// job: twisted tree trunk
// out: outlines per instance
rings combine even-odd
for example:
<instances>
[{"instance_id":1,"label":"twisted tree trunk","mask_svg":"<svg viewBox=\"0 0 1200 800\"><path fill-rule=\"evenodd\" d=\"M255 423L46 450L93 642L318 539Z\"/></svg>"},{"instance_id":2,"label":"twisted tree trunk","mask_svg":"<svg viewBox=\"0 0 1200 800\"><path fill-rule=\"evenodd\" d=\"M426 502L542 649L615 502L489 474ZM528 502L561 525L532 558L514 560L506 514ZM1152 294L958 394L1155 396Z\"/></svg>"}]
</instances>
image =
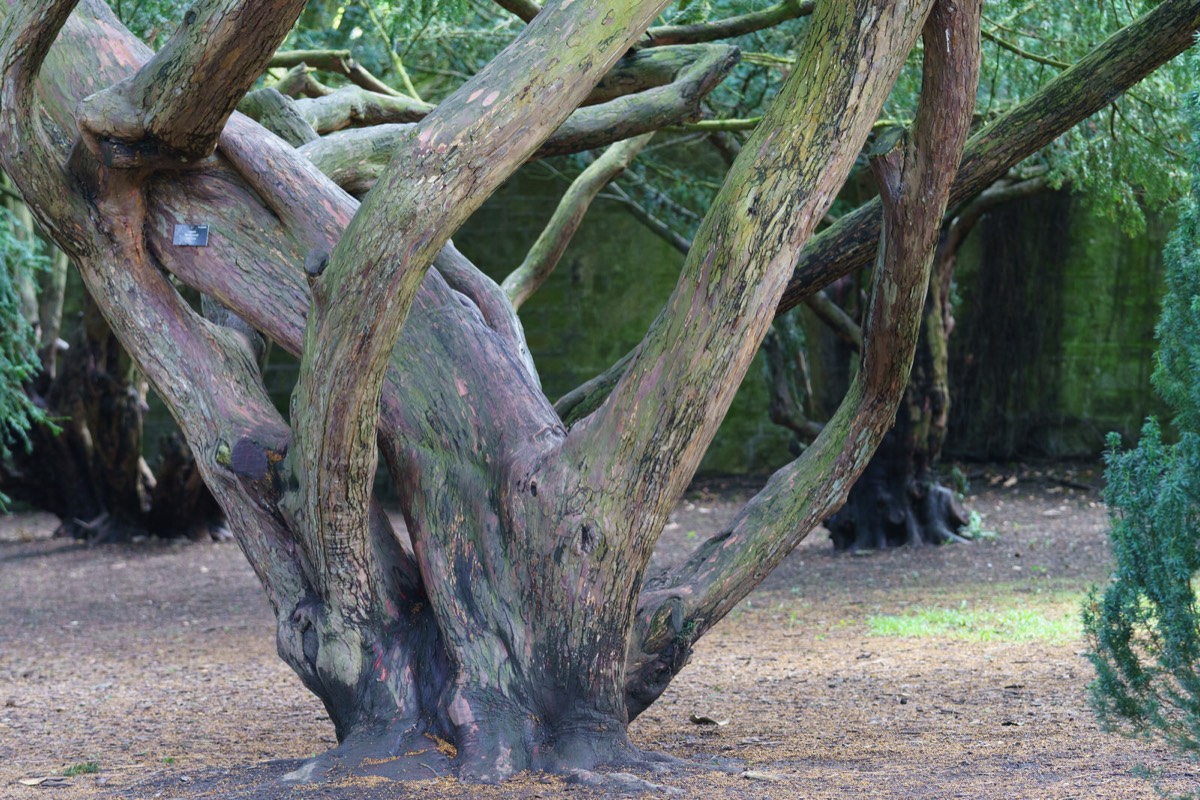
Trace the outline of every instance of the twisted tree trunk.
<instances>
[{"instance_id":1,"label":"twisted tree trunk","mask_svg":"<svg viewBox=\"0 0 1200 800\"><path fill-rule=\"evenodd\" d=\"M110 327L172 410L275 610L279 653L328 708L341 744L292 777L313 780L335 769L410 777L446 772L490 782L529 768L586 774L597 765L645 762L627 736L627 723L657 697L686 661L692 645L844 497L889 424L911 360L937 231L971 116L977 70L979 2L827 2L816 7L793 75L743 150L697 237L675 291L602 407L568 429L541 390L501 292L450 246L449 236L520 164L538 152L654 19L666 1L566 0L545 6L509 48L420 122L398 134L390 160L361 206L287 143L232 111L303 7L302 0L210 0L189 11L178 34L154 57L122 31L101 0L8 1L0 66L0 156L45 228L73 258ZM801 459L779 472L729 529L673 574L643 580L654 542L701 459L764 335L798 255L840 187L921 30L925 29L925 87L912 138L875 164L885 203L885 226L859 376L835 418ZM259 332L302 359L288 423L266 398L254 353ZM396 483L412 546L408 551L369 495L380 451ZM178 224L208 224L208 246L180 246L172 237ZM167 274L214 300L203 317L180 298Z\"/></svg>"}]
</instances>

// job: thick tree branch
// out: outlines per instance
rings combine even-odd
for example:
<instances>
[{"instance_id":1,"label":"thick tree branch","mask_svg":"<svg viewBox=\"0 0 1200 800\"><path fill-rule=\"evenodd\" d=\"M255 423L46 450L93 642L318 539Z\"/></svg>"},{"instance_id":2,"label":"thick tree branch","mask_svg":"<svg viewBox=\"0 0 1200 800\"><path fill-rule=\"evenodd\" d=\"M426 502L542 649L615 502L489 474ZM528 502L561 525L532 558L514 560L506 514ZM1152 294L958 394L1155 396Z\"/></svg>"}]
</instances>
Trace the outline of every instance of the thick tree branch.
<instances>
[{"instance_id":1,"label":"thick tree branch","mask_svg":"<svg viewBox=\"0 0 1200 800\"><path fill-rule=\"evenodd\" d=\"M745 506L726 532L706 543L681 568L648 583L639 603L638 624L630 650L629 688L631 716L652 702L686 661L691 642L736 605L819 521L840 505L889 426L906 385L918 334L935 242L947 202L951 178L944 165L958 160L970 125L979 66L979 17L981 0L939 0L925 27L923 86L913 140L873 162L885 208L886 225L867 316L866 343L862 364L841 406L804 455L774 475L763 490Z\"/></svg>"},{"instance_id":2,"label":"thick tree branch","mask_svg":"<svg viewBox=\"0 0 1200 800\"><path fill-rule=\"evenodd\" d=\"M310 544L324 591L347 616L363 606L362 587L350 565L366 559L367 510L377 458L375 438L383 380L398 336L426 272L447 238L544 140L586 96L665 3L577 1L548 6L505 51L445 101L407 136L381 178L378 191L370 193L332 254L313 253L305 260L313 288L292 420L295 441L288 462L298 485L288 510L299 527L318 539ZM571 45L563 51L563 30L573 31Z\"/></svg>"},{"instance_id":3,"label":"thick tree branch","mask_svg":"<svg viewBox=\"0 0 1200 800\"><path fill-rule=\"evenodd\" d=\"M736 162L695 239L675 290L643 341L635 358L603 407L571 430L564 452L569 462L583 464L584 480L603 486L640 512L629 533L634 559L647 558L666 516L693 475L769 325L771 315L797 252L822 218L854 162L919 32L932 1L914 8L868 0L820 6L802 43L797 67ZM856 68L869 52L874 67L867 72Z\"/></svg>"},{"instance_id":4,"label":"thick tree branch","mask_svg":"<svg viewBox=\"0 0 1200 800\"><path fill-rule=\"evenodd\" d=\"M74 254L80 252L84 245L82 232L73 226L39 212L52 205L82 210L72 193L64 190L63 158L42 124L35 95L36 81L52 45L70 16L79 0L54 0L46 3L26 4L9 14L3 33L5 37L0 52L0 152L5 158L5 171L20 189L21 198L39 218L61 237L62 243ZM24 198L25 192L31 192L40 202L30 204Z\"/></svg>"},{"instance_id":5,"label":"thick tree branch","mask_svg":"<svg viewBox=\"0 0 1200 800\"><path fill-rule=\"evenodd\" d=\"M250 117L269 130L295 147L319 139L318 133L301 113L297 101L271 87L249 93L239 104L238 110Z\"/></svg>"},{"instance_id":6,"label":"thick tree branch","mask_svg":"<svg viewBox=\"0 0 1200 800\"><path fill-rule=\"evenodd\" d=\"M672 82L574 111L547 139L534 154L538 158L577 152L604 146L684 121L699 114L701 101L728 73L737 62L738 50L723 46L706 46L694 49L688 61L669 60L681 70L674 74ZM412 125L378 125L370 128L346 130L305 145L302 150L322 171L350 193L361 196L372 188L387 162L389 155L414 133Z\"/></svg>"},{"instance_id":7,"label":"thick tree branch","mask_svg":"<svg viewBox=\"0 0 1200 800\"><path fill-rule=\"evenodd\" d=\"M177 164L210 156L229 117L268 63L269 55L288 33L305 4L305 0L209 0L188 10L178 31L156 55L133 76L84 100L77 113L78 127L88 147L104 163L126 168L158 160Z\"/></svg>"},{"instance_id":8,"label":"thick tree branch","mask_svg":"<svg viewBox=\"0 0 1200 800\"><path fill-rule=\"evenodd\" d=\"M775 26L787 21L811 15L817 4L811 0L784 0L776 5L763 10L721 20L695 24L656 27L649 30L646 36L650 46L658 46L709 42L744 35Z\"/></svg>"},{"instance_id":9,"label":"thick tree branch","mask_svg":"<svg viewBox=\"0 0 1200 800\"><path fill-rule=\"evenodd\" d=\"M432 111L434 106L403 96L387 95L367 90L357 86L348 86L320 98L302 99L295 101L299 112L318 134L323 135L350 127L364 127L386 124L416 122L422 119Z\"/></svg>"},{"instance_id":10,"label":"thick tree branch","mask_svg":"<svg viewBox=\"0 0 1200 800\"><path fill-rule=\"evenodd\" d=\"M506 278L501 285L514 309L518 310L552 273L584 218L591 203L603 188L627 169L654 134L650 133L612 145L574 180L560 201L552 217L532 247L521 265Z\"/></svg>"}]
</instances>

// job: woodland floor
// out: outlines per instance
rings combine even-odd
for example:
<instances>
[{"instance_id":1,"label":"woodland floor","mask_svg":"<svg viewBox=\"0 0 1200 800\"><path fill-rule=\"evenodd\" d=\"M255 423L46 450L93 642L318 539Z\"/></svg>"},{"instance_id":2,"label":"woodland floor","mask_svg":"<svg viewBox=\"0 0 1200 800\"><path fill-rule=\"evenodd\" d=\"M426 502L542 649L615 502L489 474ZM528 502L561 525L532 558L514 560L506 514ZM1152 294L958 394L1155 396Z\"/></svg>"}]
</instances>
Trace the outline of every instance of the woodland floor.
<instances>
[{"instance_id":1,"label":"woodland floor","mask_svg":"<svg viewBox=\"0 0 1200 800\"><path fill-rule=\"evenodd\" d=\"M1159 796L1149 780L1134 774L1140 765L1159 772L1162 788L1179 793L1200 787L1200 765L1175 758L1162 746L1101 732L1087 705L1085 687L1091 676L1076 619L1086 591L1107 576L1106 518L1097 493L1083 488L1100 480L1095 468L994 468L975 472L968 504L996 536L972 545L897 550L862 556L836 556L822 531L815 532L765 584L698 645L694 659L660 701L632 726L640 746L703 763L736 763L732 772L694 771L668 780L688 798L1151 798ZM234 545L150 544L90 549L48 537L54 521L42 515L0 518L0 798L516 798L597 797L600 793L544 776L524 775L499 787L464 787L446 779L384 786L368 783L277 791L261 785L334 742L324 710L274 654L273 618L249 568ZM730 516L749 488L712 482L692 492L673 518L657 557L677 560ZM692 724L692 714L730 721L721 727Z\"/></svg>"}]
</instances>

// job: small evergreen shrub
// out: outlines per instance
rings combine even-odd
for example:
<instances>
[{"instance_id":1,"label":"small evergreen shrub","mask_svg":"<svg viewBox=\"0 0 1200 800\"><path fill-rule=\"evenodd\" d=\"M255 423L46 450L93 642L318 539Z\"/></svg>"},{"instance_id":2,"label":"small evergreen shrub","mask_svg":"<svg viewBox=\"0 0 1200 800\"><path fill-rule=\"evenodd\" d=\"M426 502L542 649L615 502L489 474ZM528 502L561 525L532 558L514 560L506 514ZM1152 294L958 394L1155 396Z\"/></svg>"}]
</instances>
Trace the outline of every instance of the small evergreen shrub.
<instances>
[{"instance_id":1,"label":"small evergreen shrub","mask_svg":"<svg viewBox=\"0 0 1200 800\"><path fill-rule=\"evenodd\" d=\"M1179 223L1165 250L1167 289L1157 335L1159 346L1153 383L1172 409L1179 440L1171 443L1156 419L1147 419L1138 447L1122 453L1118 436L1110 435L1105 498L1112 518L1111 542L1116 568L1102 596L1094 592L1084 610L1083 620L1097 677L1091 688L1092 703L1107 727L1163 739L1186 752L1200 752L1200 616L1197 608L1196 579L1200 566L1200 210L1200 102L1194 93L1187 102L1191 130L1192 182L1190 196L1183 203Z\"/></svg>"}]
</instances>

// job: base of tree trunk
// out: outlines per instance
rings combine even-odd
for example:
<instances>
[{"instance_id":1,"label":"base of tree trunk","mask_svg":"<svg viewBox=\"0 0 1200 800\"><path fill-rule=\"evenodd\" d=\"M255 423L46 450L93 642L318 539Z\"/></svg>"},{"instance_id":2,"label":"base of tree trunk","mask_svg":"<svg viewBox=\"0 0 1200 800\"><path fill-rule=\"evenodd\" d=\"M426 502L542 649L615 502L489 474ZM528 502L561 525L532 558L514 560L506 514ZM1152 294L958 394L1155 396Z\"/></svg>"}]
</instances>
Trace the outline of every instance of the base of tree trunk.
<instances>
[{"instance_id":1,"label":"base of tree trunk","mask_svg":"<svg viewBox=\"0 0 1200 800\"><path fill-rule=\"evenodd\" d=\"M318 784L353 778L382 778L398 781L425 780L449 776L472 782L494 784L525 770L565 776L570 782L621 794L673 791L648 779L701 768L696 764L669 756L643 752L631 743L624 731L580 730L537 743L536 725L528 719L519 727L488 719L489 732L480 732L476 740L486 740L498 745L487 753L461 750L451 740L430 732L425 724L403 721L351 734L335 748L313 758L279 779L283 785ZM500 746L508 731L522 727L521 741Z\"/></svg>"},{"instance_id":2,"label":"base of tree trunk","mask_svg":"<svg viewBox=\"0 0 1200 800\"><path fill-rule=\"evenodd\" d=\"M835 548L840 551L858 551L903 546L969 541L964 530L969 517L954 491L944 486L930 473L919 474L896 445L894 434L889 433L870 464L851 490L846 503L826 524Z\"/></svg>"}]
</instances>

